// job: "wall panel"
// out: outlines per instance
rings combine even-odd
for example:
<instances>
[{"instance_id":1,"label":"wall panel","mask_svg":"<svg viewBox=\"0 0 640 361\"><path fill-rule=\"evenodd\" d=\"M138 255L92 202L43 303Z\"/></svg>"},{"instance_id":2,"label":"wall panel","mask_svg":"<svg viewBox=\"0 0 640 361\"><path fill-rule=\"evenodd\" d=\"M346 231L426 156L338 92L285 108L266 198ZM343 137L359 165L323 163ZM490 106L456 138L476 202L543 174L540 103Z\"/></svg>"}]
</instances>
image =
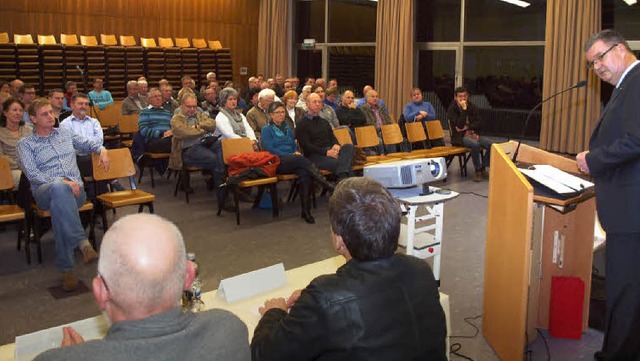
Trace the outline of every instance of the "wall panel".
<instances>
[{"instance_id":1,"label":"wall panel","mask_svg":"<svg viewBox=\"0 0 640 361\"><path fill-rule=\"evenodd\" d=\"M238 75L240 66L247 66L250 74L256 73L257 57L257 37L260 0L125 0L3 0L3 19L0 25L0 31L8 31L9 35L31 33L36 41L36 34L54 34L59 41L59 33L100 36L100 34L133 35L139 43L139 37L171 37L204 38L210 40L220 40L223 46L231 49L234 68L234 82L244 84L244 78Z\"/></svg>"}]
</instances>

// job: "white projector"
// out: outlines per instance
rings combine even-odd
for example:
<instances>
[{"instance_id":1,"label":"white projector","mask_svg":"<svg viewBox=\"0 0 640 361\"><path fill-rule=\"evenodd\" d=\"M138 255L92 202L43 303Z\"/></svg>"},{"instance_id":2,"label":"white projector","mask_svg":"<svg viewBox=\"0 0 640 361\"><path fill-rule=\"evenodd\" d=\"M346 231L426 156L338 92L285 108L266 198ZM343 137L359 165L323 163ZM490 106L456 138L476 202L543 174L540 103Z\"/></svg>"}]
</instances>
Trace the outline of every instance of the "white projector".
<instances>
[{"instance_id":1,"label":"white projector","mask_svg":"<svg viewBox=\"0 0 640 361\"><path fill-rule=\"evenodd\" d=\"M363 175L376 180L383 184L387 188L408 188L433 182L447 178L447 168L445 158L440 157L438 158L429 158L410 160L403 160L372 165L370 166L365 166Z\"/></svg>"}]
</instances>

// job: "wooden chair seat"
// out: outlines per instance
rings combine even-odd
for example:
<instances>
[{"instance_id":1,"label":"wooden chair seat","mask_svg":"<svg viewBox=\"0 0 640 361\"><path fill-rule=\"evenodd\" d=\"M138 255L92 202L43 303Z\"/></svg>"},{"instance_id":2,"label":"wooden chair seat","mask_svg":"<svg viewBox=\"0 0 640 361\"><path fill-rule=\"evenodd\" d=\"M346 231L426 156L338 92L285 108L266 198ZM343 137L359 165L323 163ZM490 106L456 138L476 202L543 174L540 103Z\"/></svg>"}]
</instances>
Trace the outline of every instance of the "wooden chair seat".
<instances>
[{"instance_id":1,"label":"wooden chair seat","mask_svg":"<svg viewBox=\"0 0 640 361\"><path fill-rule=\"evenodd\" d=\"M387 156L385 155L377 155L373 156L367 156L367 162L371 162L382 163L391 162L400 160L400 158Z\"/></svg>"},{"instance_id":2,"label":"wooden chair seat","mask_svg":"<svg viewBox=\"0 0 640 361\"><path fill-rule=\"evenodd\" d=\"M155 200L155 195L141 190L136 189L134 190L128 190L105 193L97 196L98 199L110 208L117 208L130 205L137 205L135 204L154 202Z\"/></svg>"},{"instance_id":3,"label":"wooden chair seat","mask_svg":"<svg viewBox=\"0 0 640 361\"><path fill-rule=\"evenodd\" d=\"M40 218L47 218L51 217L51 215L50 211L41 209L35 204L31 206L34 211L36 216ZM78 210L80 212L90 211L94 209L94 205L90 201L86 201Z\"/></svg>"},{"instance_id":4,"label":"wooden chair seat","mask_svg":"<svg viewBox=\"0 0 640 361\"><path fill-rule=\"evenodd\" d=\"M294 174L277 174L276 176L279 182L280 181L289 181L294 180L299 178L298 175Z\"/></svg>"},{"instance_id":5,"label":"wooden chair seat","mask_svg":"<svg viewBox=\"0 0 640 361\"><path fill-rule=\"evenodd\" d=\"M245 188L275 183L278 181L278 177L270 177L268 178L263 178L252 180L248 180L242 181L238 183L238 187Z\"/></svg>"},{"instance_id":6,"label":"wooden chair seat","mask_svg":"<svg viewBox=\"0 0 640 361\"><path fill-rule=\"evenodd\" d=\"M0 223L11 222L25 219L25 215L24 210L20 207L16 205L0 205Z\"/></svg>"}]
</instances>

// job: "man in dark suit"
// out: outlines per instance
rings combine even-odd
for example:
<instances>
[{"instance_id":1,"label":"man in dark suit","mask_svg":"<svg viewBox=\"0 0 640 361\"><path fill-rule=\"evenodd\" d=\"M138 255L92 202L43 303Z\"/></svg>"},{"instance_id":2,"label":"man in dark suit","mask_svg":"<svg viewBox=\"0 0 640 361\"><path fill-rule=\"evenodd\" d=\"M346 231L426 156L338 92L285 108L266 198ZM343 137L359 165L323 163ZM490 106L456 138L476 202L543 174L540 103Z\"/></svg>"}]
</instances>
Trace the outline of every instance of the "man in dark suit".
<instances>
[{"instance_id":1,"label":"man in dark suit","mask_svg":"<svg viewBox=\"0 0 640 361\"><path fill-rule=\"evenodd\" d=\"M577 155L577 164L581 171L593 175L596 187L596 200L598 215L606 235L606 328L603 349L594 356L598 360L640 360L640 221L640 132L640 120L636 109L640 101L640 65L622 35L612 30L604 30L592 36L584 47L588 64L602 80L616 87L591 137L589 150Z\"/></svg>"}]
</instances>

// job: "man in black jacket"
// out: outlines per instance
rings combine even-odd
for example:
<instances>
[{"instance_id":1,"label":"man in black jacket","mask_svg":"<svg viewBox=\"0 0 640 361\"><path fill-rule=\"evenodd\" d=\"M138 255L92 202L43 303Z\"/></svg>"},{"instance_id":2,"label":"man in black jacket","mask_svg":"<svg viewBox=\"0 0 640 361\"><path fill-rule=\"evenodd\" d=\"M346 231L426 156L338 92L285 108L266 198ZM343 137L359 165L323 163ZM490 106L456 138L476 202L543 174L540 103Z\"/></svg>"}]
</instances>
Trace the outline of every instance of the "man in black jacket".
<instances>
[{"instance_id":1,"label":"man in black jacket","mask_svg":"<svg viewBox=\"0 0 640 361\"><path fill-rule=\"evenodd\" d=\"M251 345L253 361L276 360L446 360L445 347L446 329L445 316L439 301L439 294L433 274L427 263L419 259L396 252L400 230L401 213L397 202L381 184L369 178L359 177L345 180L338 184L329 203L329 212L333 245L338 253L345 257L347 263L334 274L321 276L313 280L304 290L295 292L286 302L284 298L268 300L259 310L263 316L255 330Z\"/></svg>"}]
</instances>

